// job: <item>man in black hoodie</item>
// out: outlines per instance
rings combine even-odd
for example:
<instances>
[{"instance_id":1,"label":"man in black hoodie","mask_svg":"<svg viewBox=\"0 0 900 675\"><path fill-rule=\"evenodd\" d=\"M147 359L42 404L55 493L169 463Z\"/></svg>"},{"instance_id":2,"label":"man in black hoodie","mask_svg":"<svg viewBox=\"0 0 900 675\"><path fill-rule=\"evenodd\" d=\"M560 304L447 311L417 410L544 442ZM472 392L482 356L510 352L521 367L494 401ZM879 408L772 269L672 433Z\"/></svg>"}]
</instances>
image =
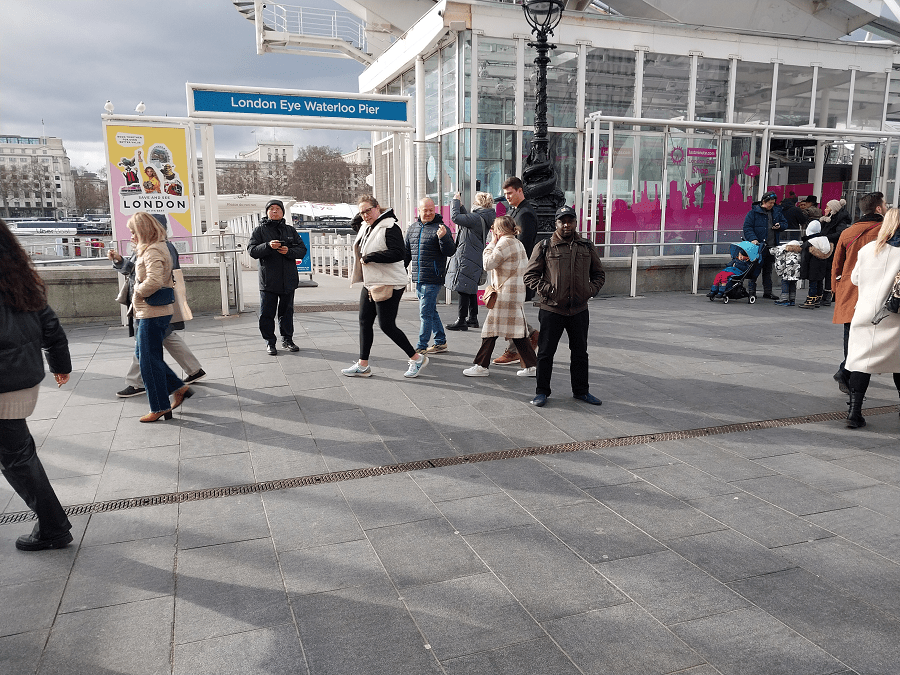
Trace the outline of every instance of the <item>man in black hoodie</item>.
<instances>
[{"instance_id":1,"label":"man in black hoodie","mask_svg":"<svg viewBox=\"0 0 900 675\"><path fill-rule=\"evenodd\" d=\"M293 315L294 293L300 282L296 263L306 255L307 249L294 228L286 224L284 205L280 200L272 199L266 204L266 215L252 233L248 245L249 255L259 261L259 283L261 303L259 317L259 329L267 345L267 354L277 355L275 327L275 317L277 313L283 348L293 352L300 351L293 341Z\"/></svg>"}]
</instances>

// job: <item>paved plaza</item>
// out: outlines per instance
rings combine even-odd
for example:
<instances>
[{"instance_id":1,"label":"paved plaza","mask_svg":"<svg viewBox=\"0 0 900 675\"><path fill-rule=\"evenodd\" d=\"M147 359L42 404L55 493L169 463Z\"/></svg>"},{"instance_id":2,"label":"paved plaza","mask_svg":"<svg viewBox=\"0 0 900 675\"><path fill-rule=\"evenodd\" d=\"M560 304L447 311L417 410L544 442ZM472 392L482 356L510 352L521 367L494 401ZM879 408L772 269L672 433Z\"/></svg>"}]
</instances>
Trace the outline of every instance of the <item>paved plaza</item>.
<instances>
[{"instance_id":1,"label":"paved plaza","mask_svg":"<svg viewBox=\"0 0 900 675\"><path fill-rule=\"evenodd\" d=\"M533 408L534 380L516 376L514 367L493 366L488 379L462 376L481 342L479 332L449 333L449 352L435 356L417 379L404 379L405 356L377 330L370 380L340 375L357 355L357 316L353 309L299 312L295 317L298 352L266 356L253 311L232 318L198 316L183 334L209 373L171 422L137 423L149 407L145 398L116 399L134 347L124 328L107 325L67 325L75 371L69 384L57 390L49 375L30 423L44 464L64 505L84 505L229 486L250 486L245 493L118 508L73 516L75 543L65 550L23 554L13 544L32 522L0 524L0 673L12 675L228 674L391 675L714 675L884 675L900 673L900 427L891 378L874 376L866 402L868 427L849 431L834 413L846 413L845 399L830 378L840 357L841 329L830 324L830 311L716 302L677 292L639 298L601 297L591 302L591 384L603 406L591 407L570 397L565 337L557 358L548 406ZM416 302L403 301L398 324L412 338L419 328ZM448 457L541 447L508 459L460 462ZM0 508L8 520L27 507L1 482ZM319 475L298 488L263 489L255 483ZM298 291L299 302L327 304L323 287ZM416 470L395 472L348 472L411 462ZM440 306L446 323L456 307Z\"/></svg>"}]
</instances>

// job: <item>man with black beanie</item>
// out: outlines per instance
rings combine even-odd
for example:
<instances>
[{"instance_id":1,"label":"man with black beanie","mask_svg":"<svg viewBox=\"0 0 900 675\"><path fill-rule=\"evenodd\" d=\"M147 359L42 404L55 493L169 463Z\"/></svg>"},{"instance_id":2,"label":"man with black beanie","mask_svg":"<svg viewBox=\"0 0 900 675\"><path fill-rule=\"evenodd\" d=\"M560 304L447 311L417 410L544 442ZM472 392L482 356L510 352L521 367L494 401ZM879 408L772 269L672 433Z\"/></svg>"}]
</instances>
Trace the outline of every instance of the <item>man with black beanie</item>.
<instances>
[{"instance_id":1,"label":"man with black beanie","mask_svg":"<svg viewBox=\"0 0 900 675\"><path fill-rule=\"evenodd\" d=\"M284 203L277 199L272 199L266 205L266 215L252 233L248 245L250 256L258 260L260 297L259 330L267 345L267 354L277 355L275 327L275 318L277 314L283 348L293 352L300 351L293 341L293 315L294 293L300 282L296 263L306 255L307 249L296 230L284 221Z\"/></svg>"}]
</instances>

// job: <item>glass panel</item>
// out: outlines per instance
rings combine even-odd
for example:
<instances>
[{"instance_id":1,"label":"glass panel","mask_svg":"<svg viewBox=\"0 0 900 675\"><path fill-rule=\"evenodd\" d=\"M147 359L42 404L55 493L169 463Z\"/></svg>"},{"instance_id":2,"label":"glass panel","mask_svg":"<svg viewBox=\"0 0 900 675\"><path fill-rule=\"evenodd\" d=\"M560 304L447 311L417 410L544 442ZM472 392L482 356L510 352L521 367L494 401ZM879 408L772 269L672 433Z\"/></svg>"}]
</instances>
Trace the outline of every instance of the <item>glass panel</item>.
<instances>
[{"instance_id":1,"label":"glass panel","mask_svg":"<svg viewBox=\"0 0 900 675\"><path fill-rule=\"evenodd\" d=\"M460 34L461 46L463 54L463 82L462 113L462 119L465 124L471 122L472 69L472 35L471 31L466 31Z\"/></svg>"},{"instance_id":2,"label":"glass panel","mask_svg":"<svg viewBox=\"0 0 900 675\"><path fill-rule=\"evenodd\" d=\"M665 242L685 242L684 246L673 245L664 247L663 255L686 255L694 253L691 243L712 242L715 216L715 180L718 157L718 138L705 135L672 134L669 138L667 161L668 192L666 206ZM707 250L701 249L701 253L713 253L711 248Z\"/></svg>"},{"instance_id":3,"label":"glass panel","mask_svg":"<svg viewBox=\"0 0 900 675\"><path fill-rule=\"evenodd\" d=\"M459 184L457 161L457 132L454 131L441 136L440 150L441 154L440 189L440 201L436 200L440 213L442 207L449 204ZM446 215L449 222L449 208Z\"/></svg>"},{"instance_id":4,"label":"glass panel","mask_svg":"<svg viewBox=\"0 0 900 675\"><path fill-rule=\"evenodd\" d=\"M635 108L635 76L636 52L597 48L592 48L587 51L586 62L585 115L599 111L606 115L629 117L633 117Z\"/></svg>"},{"instance_id":5,"label":"glass panel","mask_svg":"<svg viewBox=\"0 0 900 675\"><path fill-rule=\"evenodd\" d=\"M886 73L868 73L857 71L854 86L851 124L851 128L881 130L885 88Z\"/></svg>"},{"instance_id":6,"label":"glass panel","mask_svg":"<svg viewBox=\"0 0 900 675\"><path fill-rule=\"evenodd\" d=\"M548 136L548 155L550 160L555 166L558 176L557 186L563 191L566 205L574 206L575 201L577 133L568 132L558 133L550 132ZM526 158L531 149L531 143L533 136L533 131L523 131L523 146L522 150L523 166Z\"/></svg>"},{"instance_id":7,"label":"glass panel","mask_svg":"<svg viewBox=\"0 0 900 675\"><path fill-rule=\"evenodd\" d=\"M680 116L687 119L690 71L690 56L652 53L645 54L642 105L642 118L669 119Z\"/></svg>"},{"instance_id":8,"label":"glass panel","mask_svg":"<svg viewBox=\"0 0 900 675\"><path fill-rule=\"evenodd\" d=\"M413 69L408 71L401 76L401 94L406 95L411 97L411 100L409 110L410 119L414 127L415 124L416 105L415 102L415 70Z\"/></svg>"},{"instance_id":9,"label":"glass panel","mask_svg":"<svg viewBox=\"0 0 900 675\"><path fill-rule=\"evenodd\" d=\"M813 67L801 67L779 64L774 124L784 126L801 126L809 123L810 101L812 94Z\"/></svg>"},{"instance_id":10,"label":"glass panel","mask_svg":"<svg viewBox=\"0 0 900 675\"><path fill-rule=\"evenodd\" d=\"M892 72L889 88L889 95L886 120L900 123L900 72Z\"/></svg>"},{"instance_id":11,"label":"glass panel","mask_svg":"<svg viewBox=\"0 0 900 675\"><path fill-rule=\"evenodd\" d=\"M438 132L439 116L439 77L438 71L439 59L437 53L424 60L425 76L425 130L427 136Z\"/></svg>"},{"instance_id":12,"label":"glass panel","mask_svg":"<svg viewBox=\"0 0 900 675\"><path fill-rule=\"evenodd\" d=\"M773 71L773 64L738 61L736 79L734 113L734 123L747 123L757 121L765 123L769 120Z\"/></svg>"},{"instance_id":13,"label":"glass panel","mask_svg":"<svg viewBox=\"0 0 900 675\"><path fill-rule=\"evenodd\" d=\"M471 129L466 128L459 130L459 154L461 158L460 169L460 181L455 191L460 191L463 204L469 204L473 197L470 186L471 178ZM449 209L446 221L449 222ZM451 191L451 199L453 195Z\"/></svg>"},{"instance_id":14,"label":"glass panel","mask_svg":"<svg viewBox=\"0 0 900 675\"><path fill-rule=\"evenodd\" d=\"M432 198L436 204L439 202L439 186L440 154L441 144L439 140L434 139L421 144L424 148L425 196Z\"/></svg>"},{"instance_id":15,"label":"glass panel","mask_svg":"<svg viewBox=\"0 0 900 675\"><path fill-rule=\"evenodd\" d=\"M501 194L501 186L507 177L515 175L515 148L516 132L511 130L478 129L477 134L478 146L477 150L476 181L476 191L488 192L496 198Z\"/></svg>"},{"instance_id":16,"label":"glass panel","mask_svg":"<svg viewBox=\"0 0 900 675\"><path fill-rule=\"evenodd\" d=\"M814 118L816 125L820 127L837 128L846 128L851 74L849 70L839 70L823 68L819 68L817 84L816 103Z\"/></svg>"},{"instance_id":17,"label":"glass panel","mask_svg":"<svg viewBox=\"0 0 900 675\"><path fill-rule=\"evenodd\" d=\"M456 79L457 63L456 43L446 46L442 51L441 92L442 103L441 108L441 129L457 125L457 83Z\"/></svg>"},{"instance_id":18,"label":"glass panel","mask_svg":"<svg viewBox=\"0 0 900 675\"><path fill-rule=\"evenodd\" d=\"M731 64L729 60L706 58L698 58L697 85L695 112L695 119L702 121L724 122L726 119L730 70Z\"/></svg>"},{"instance_id":19,"label":"glass panel","mask_svg":"<svg viewBox=\"0 0 900 675\"><path fill-rule=\"evenodd\" d=\"M741 239L744 220L755 198L759 176L759 155L761 147L761 134L754 134L750 136L723 136L721 168L723 173L719 209L718 242L735 242ZM717 252L726 254L729 248L720 246Z\"/></svg>"},{"instance_id":20,"label":"glass panel","mask_svg":"<svg viewBox=\"0 0 900 675\"><path fill-rule=\"evenodd\" d=\"M399 77L394 80L388 84L384 90L384 93L388 95L397 95L401 93L401 81Z\"/></svg>"},{"instance_id":21,"label":"glass panel","mask_svg":"<svg viewBox=\"0 0 900 675\"><path fill-rule=\"evenodd\" d=\"M547 70L547 116L548 126L565 127L575 127L577 96L577 72L578 56L576 47L566 46L559 46L549 54L550 60ZM536 50L526 47L525 59L526 97L524 124L533 127L535 114L533 101L537 98L536 86L537 78L537 68L533 61L537 54Z\"/></svg>"},{"instance_id":22,"label":"glass panel","mask_svg":"<svg viewBox=\"0 0 900 675\"><path fill-rule=\"evenodd\" d=\"M512 40L486 39L478 39L478 76L479 80L478 103L479 101L478 122L485 124L515 124L515 114L516 52L516 42Z\"/></svg>"}]
</instances>

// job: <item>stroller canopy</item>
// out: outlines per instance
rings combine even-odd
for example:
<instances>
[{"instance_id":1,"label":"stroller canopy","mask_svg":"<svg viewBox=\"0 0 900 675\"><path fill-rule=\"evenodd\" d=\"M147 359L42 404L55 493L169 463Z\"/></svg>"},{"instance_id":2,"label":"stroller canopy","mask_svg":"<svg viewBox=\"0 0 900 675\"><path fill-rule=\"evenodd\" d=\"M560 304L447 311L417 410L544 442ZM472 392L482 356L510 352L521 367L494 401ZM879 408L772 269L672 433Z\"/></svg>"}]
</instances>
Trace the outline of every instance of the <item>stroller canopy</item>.
<instances>
[{"instance_id":1,"label":"stroller canopy","mask_svg":"<svg viewBox=\"0 0 900 675\"><path fill-rule=\"evenodd\" d=\"M743 251L749 258L752 263L759 259L760 246L747 241L741 241L736 243L732 243L730 246L730 254L733 258L737 257L739 251Z\"/></svg>"}]
</instances>

